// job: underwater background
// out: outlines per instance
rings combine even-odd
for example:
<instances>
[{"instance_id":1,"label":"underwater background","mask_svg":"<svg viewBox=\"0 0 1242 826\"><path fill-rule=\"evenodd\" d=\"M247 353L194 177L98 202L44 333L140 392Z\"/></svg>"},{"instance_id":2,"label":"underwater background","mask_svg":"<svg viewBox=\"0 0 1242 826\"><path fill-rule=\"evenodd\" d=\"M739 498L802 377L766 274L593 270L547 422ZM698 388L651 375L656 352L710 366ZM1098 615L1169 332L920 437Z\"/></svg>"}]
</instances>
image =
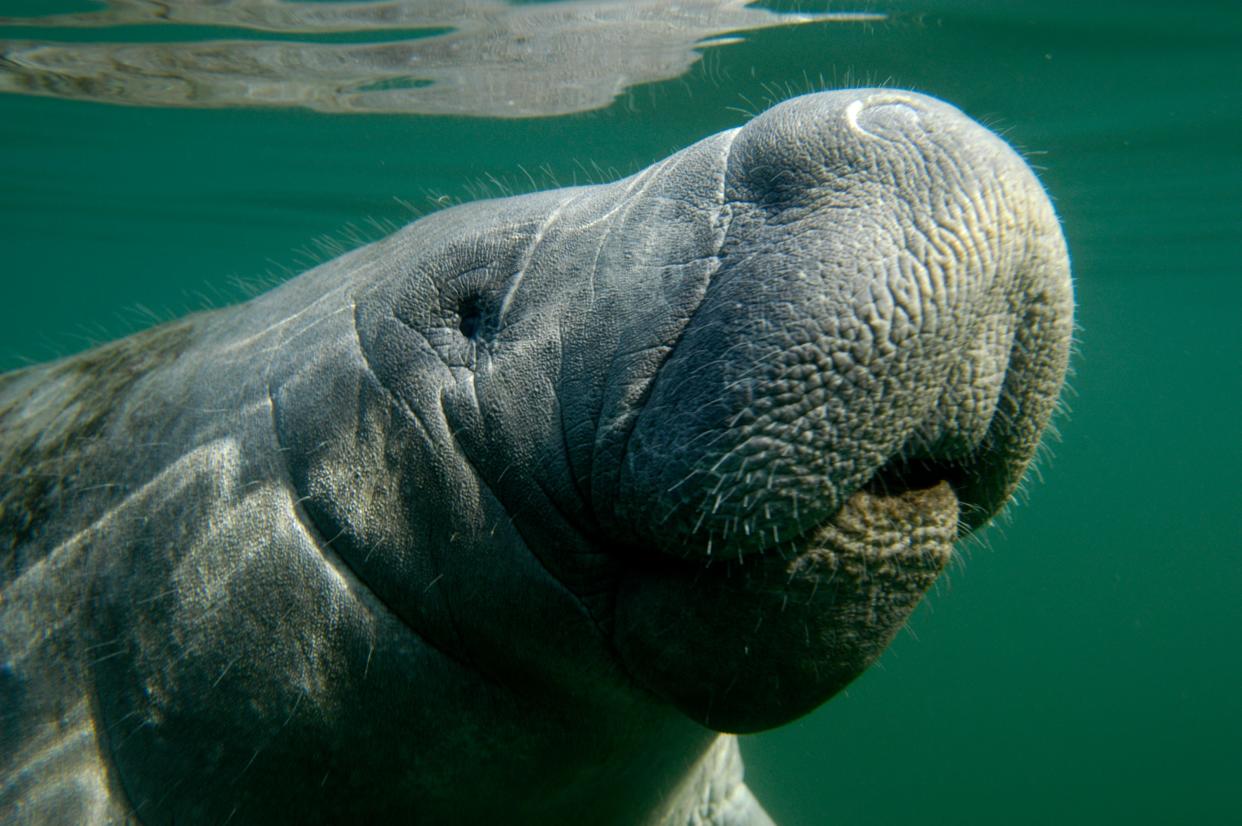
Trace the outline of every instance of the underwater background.
<instances>
[{"instance_id":1,"label":"underwater background","mask_svg":"<svg viewBox=\"0 0 1242 826\"><path fill-rule=\"evenodd\" d=\"M119 2L110 26L83 25L102 3L0 0L0 370L61 356L185 312L227 304L414 216L460 200L620 177L795 93L878 83L941 96L1004 135L1037 169L1063 220L1074 265L1079 334L1060 435L1008 514L970 543L877 665L819 711L780 730L743 739L749 784L779 824L1242 824L1242 74L1242 1L897 0L853 3L643 3L647 18L617 12L607 28L535 26L530 30L469 23L469 2L413 3L443 17L376 28L345 14L381 4L225 2L218 7L322 7L315 20L245 28L205 13L180 25L144 23L142 1ZM673 6L728 8L724 22L671 23ZM776 14L883 13L885 19L812 22ZM174 57L195 43L230 41L193 65ZM340 55L378 73L370 80L339 76ZM600 25L602 3L554 4ZM413 56L435 70L424 77L396 71ZM157 67L136 78L121 65ZM272 71L302 65L285 83ZM530 16L537 4L508 4Z\"/></svg>"}]
</instances>

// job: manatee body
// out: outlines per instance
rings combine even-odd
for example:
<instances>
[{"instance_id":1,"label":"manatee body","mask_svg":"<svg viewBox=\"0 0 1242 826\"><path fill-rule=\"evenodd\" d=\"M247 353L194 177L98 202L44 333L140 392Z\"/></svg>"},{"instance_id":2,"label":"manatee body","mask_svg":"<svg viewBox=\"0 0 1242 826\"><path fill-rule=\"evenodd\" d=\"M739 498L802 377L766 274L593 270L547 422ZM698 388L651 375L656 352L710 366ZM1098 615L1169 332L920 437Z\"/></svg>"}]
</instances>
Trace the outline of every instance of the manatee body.
<instances>
[{"instance_id":1,"label":"manatee body","mask_svg":"<svg viewBox=\"0 0 1242 826\"><path fill-rule=\"evenodd\" d=\"M880 653L949 559L953 542L1002 508L1031 459L1062 384L1073 323L1067 251L1051 205L1030 170L1002 141L941 101L895 90L851 90L798 97L618 182L465 205L430 216L237 307L193 316L55 363L0 376L0 820L16 823L438 823L769 824L744 782L732 732L758 731L799 717L841 689Z\"/></svg>"}]
</instances>

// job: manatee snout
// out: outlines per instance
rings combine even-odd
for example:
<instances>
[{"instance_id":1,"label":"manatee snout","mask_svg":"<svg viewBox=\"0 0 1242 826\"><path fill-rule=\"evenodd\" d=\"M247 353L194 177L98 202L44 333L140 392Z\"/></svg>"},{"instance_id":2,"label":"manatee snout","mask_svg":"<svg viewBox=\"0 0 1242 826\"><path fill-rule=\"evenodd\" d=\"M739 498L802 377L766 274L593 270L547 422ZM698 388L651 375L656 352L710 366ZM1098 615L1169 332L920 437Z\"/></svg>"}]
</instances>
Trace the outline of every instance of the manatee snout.
<instances>
[{"instance_id":1,"label":"manatee snout","mask_svg":"<svg viewBox=\"0 0 1242 826\"><path fill-rule=\"evenodd\" d=\"M722 204L728 220L712 277L680 337L659 369L627 444L615 514L640 546L657 548L661 558L631 575L618 602L618 644L628 664L647 684L708 725L727 730L754 730L782 723L815 707L873 662L947 562L955 539L988 521L1008 500L1033 456L1062 384L1073 323L1068 258L1058 222L1042 188L1020 157L994 135L945 103L909 92L858 90L796 98L763 114L735 134L725 162Z\"/></svg>"}]
</instances>

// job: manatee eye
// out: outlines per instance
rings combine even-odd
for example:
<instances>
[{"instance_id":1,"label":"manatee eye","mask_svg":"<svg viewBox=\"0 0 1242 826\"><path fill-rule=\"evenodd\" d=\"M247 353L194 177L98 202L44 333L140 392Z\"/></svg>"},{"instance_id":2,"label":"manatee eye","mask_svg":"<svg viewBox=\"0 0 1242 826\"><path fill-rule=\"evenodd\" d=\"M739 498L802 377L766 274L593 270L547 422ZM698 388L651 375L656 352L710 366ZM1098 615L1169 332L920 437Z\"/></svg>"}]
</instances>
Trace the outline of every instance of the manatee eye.
<instances>
[{"instance_id":1,"label":"manatee eye","mask_svg":"<svg viewBox=\"0 0 1242 826\"><path fill-rule=\"evenodd\" d=\"M483 313L477 297L469 297L462 300L459 304L457 311L459 319L459 330L464 337L471 339L477 338L482 326Z\"/></svg>"}]
</instances>

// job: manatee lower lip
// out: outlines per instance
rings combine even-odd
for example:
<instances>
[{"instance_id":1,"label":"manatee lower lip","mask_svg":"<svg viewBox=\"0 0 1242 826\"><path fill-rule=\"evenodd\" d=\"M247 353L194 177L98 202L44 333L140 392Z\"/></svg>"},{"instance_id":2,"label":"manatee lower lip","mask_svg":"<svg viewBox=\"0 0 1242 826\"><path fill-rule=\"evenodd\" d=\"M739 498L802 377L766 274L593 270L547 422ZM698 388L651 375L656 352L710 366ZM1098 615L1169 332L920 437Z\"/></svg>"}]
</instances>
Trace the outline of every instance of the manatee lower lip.
<instances>
[{"instance_id":1,"label":"manatee lower lip","mask_svg":"<svg viewBox=\"0 0 1242 826\"><path fill-rule=\"evenodd\" d=\"M832 519L786 547L710 565L668 561L652 569L636 568L625 578L618 592L615 640L627 668L641 682L708 727L731 731L754 731L780 725L810 711L844 687L878 657L950 559L958 525L958 500L948 482L940 481L929 487L889 493L858 490Z\"/></svg>"}]
</instances>

